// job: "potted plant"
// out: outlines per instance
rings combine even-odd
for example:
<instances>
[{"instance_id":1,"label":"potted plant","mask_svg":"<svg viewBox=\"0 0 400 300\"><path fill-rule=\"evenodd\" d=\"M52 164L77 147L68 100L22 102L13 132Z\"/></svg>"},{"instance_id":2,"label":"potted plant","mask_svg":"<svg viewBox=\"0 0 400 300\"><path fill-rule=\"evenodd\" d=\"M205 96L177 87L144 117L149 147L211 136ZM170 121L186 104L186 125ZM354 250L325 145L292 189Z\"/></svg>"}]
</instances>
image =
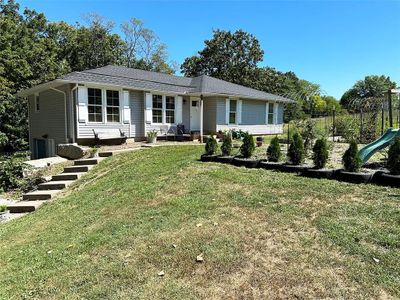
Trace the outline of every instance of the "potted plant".
<instances>
[{"instance_id":1,"label":"potted plant","mask_svg":"<svg viewBox=\"0 0 400 300\"><path fill-rule=\"evenodd\" d=\"M214 136L211 136L206 139L205 150L205 155L204 153L201 157L201 161L205 162L214 161L217 155L215 154L218 148L218 145L216 140Z\"/></svg>"},{"instance_id":2,"label":"potted plant","mask_svg":"<svg viewBox=\"0 0 400 300\"><path fill-rule=\"evenodd\" d=\"M232 139L230 135L228 134L227 134L223 136L223 142L221 146L221 149L222 155L215 158L216 161L222 163L231 163L233 159L233 156L231 156L232 150Z\"/></svg>"},{"instance_id":3,"label":"potted plant","mask_svg":"<svg viewBox=\"0 0 400 300\"><path fill-rule=\"evenodd\" d=\"M99 148L97 147L92 147L88 150L89 154L89 157L92 158L98 157Z\"/></svg>"},{"instance_id":4,"label":"potted plant","mask_svg":"<svg viewBox=\"0 0 400 300\"><path fill-rule=\"evenodd\" d=\"M157 139L157 134L158 134L157 130L151 130L147 132L147 143L153 144L156 143Z\"/></svg>"},{"instance_id":5,"label":"potted plant","mask_svg":"<svg viewBox=\"0 0 400 300\"><path fill-rule=\"evenodd\" d=\"M342 161L344 166L344 170L339 170L335 173L336 179L348 182L355 183L367 183L372 179L372 174L359 172L362 165L362 161L359 155L357 143L354 140L350 142L349 147L345 152L342 158Z\"/></svg>"},{"instance_id":6,"label":"potted plant","mask_svg":"<svg viewBox=\"0 0 400 300\"><path fill-rule=\"evenodd\" d=\"M295 132L292 136L287 155L289 163L290 164L286 164L282 165L281 169L286 172L292 172L297 173L302 172L305 168L304 164L302 166L305 156L304 146L302 138L299 133Z\"/></svg>"},{"instance_id":7,"label":"potted plant","mask_svg":"<svg viewBox=\"0 0 400 300\"><path fill-rule=\"evenodd\" d=\"M390 147L388 151L388 158L386 163L386 167L389 172L377 171L373 176L372 180L374 183L391 186L396 187L400 187L400 137L396 137L393 144Z\"/></svg>"},{"instance_id":8,"label":"potted plant","mask_svg":"<svg viewBox=\"0 0 400 300\"><path fill-rule=\"evenodd\" d=\"M261 147L263 143L263 137L256 137L256 143L257 147Z\"/></svg>"},{"instance_id":9,"label":"potted plant","mask_svg":"<svg viewBox=\"0 0 400 300\"><path fill-rule=\"evenodd\" d=\"M279 139L276 135L271 141L270 144L267 149L266 153L267 157L267 161L261 161L260 164L261 167L267 169L280 169L281 164L282 165L279 161L280 161L282 156L280 144Z\"/></svg>"},{"instance_id":10,"label":"potted plant","mask_svg":"<svg viewBox=\"0 0 400 300\"><path fill-rule=\"evenodd\" d=\"M332 177L333 173L333 169L325 169L325 167L329 157L329 154L327 141L324 137L319 139L317 139L313 147L313 153L312 157L314 165L314 167L312 168L305 169L301 175L314 178L325 178L327 179Z\"/></svg>"},{"instance_id":11,"label":"potted plant","mask_svg":"<svg viewBox=\"0 0 400 300\"><path fill-rule=\"evenodd\" d=\"M0 220L4 220L8 219L10 211L8 210L7 209L7 205L0 205Z\"/></svg>"},{"instance_id":12,"label":"potted plant","mask_svg":"<svg viewBox=\"0 0 400 300\"><path fill-rule=\"evenodd\" d=\"M251 159L251 157L255 150L255 144L253 136L246 132L247 133L242 133L243 137L242 144L240 148L240 157L235 157L232 162L234 165L239 166L244 166L250 168L254 168L258 166L259 160L257 159Z\"/></svg>"}]
</instances>

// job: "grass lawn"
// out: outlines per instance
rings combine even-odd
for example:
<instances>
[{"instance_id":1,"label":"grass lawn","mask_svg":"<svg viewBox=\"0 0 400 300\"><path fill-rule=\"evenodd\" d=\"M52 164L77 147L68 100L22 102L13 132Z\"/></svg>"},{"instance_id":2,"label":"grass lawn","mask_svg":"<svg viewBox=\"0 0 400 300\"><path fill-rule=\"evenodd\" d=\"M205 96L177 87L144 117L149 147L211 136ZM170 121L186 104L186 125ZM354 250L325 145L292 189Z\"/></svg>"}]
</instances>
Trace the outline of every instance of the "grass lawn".
<instances>
[{"instance_id":1,"label":"grass lawn","mask_svg":"<svg viewBox=\"0 0 400 300\"><path fill-rule=\"evenodd\" d=\"M323 180L306 179L294 175L261 170L254 170L197 161L204 148L197 146L172 146L156 148L119 155L105 160L66 192L63 197L45 206L35 213L0 226L0 251L1 255L0 284L0 299L149 299L306 298L400 298L400 190L368 185L355 185ZM195 262L198 255L203 255L204 262ZM157 275L161 270L166 274L162 277Z\"/></svg>"}]
</instances>

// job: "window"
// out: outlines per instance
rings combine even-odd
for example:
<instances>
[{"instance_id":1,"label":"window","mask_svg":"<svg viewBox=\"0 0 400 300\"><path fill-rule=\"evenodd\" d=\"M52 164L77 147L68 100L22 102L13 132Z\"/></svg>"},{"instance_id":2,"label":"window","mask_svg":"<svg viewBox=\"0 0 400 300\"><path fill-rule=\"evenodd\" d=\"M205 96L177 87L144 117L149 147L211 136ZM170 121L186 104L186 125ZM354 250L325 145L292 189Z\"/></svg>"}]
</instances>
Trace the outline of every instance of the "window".
<instances>
[{"instance_id":1,"label":"window","mask_svg":"<svg viewBox=\"0 0 400 300\"><path fill-rule=\"evenodd\" d=\"M230 100L229 117L229 124L236 124L237 105L237 101L235 100Z\"/></svg>"},{"instance_id":2,"label":"window","mask_svg":"<svg viewBox=\"0 0 400 300\"><path fill-rule=\"evenodd\" d=\"M162 96L160 95L153 95L152 98L152 115L153 123L162 123L162 113L163 109L162 100Z\"/></svg>"},{"instance_id":3,"label":"window","mask_svg":"<svg viewBox=\"0 0 400 300\"><path fill-rule=\"evenodd\" d=\"M192 101L192 107L198 107L199 103L198 105L198 101Z\"/></svg>"},{"instance_id":4,"label":"window","mask_svg":"<svg viewBox=\"0 0 400 300\"><path fill-rule=\"evenodd\" d=\"M120 116L119 95L119 91L107 90L106 92L107 104L106 108L107 114L107 122L120 122Z\"/></svg>"},{"instance_id":5,"label":"window","mask_svg":"<svg viewBox=\"0 0 400 300\"><path fill-rule=\"evenodd\" d=\"M102 122L102 93L101 89L89 88L88 89L88 110L89 122Z\"/></svg>"},{"instance_id":6,"label":"window","mask_svg":"<svg viewBox=\"0 0 400 300\"><path fill-rule=\"evenodd\" d=\"M35 112L39 112L40 110L40 100L39 95L35 95L35 99L34 97L35 103Z\"/></svg>"},{"instance_id":7,"label":"window","mask_svg":"<svg viewBox=\"0 0 400 300\"><path fill-rule=\"evenodd\" d=\"M171 123L169 124L175 123L175 97L170 96L166 96L166 123Z\"/></svg>"},{"instance_id":8,"label":"window","mask_svg":"<svg viewBox=\"0 0 400 300\"><path fill-rule=\"evenodd\" d=\"M268 124L273 124L274 122L274 104L272 103L268 103Z\"/></svg>"}]
</instances>

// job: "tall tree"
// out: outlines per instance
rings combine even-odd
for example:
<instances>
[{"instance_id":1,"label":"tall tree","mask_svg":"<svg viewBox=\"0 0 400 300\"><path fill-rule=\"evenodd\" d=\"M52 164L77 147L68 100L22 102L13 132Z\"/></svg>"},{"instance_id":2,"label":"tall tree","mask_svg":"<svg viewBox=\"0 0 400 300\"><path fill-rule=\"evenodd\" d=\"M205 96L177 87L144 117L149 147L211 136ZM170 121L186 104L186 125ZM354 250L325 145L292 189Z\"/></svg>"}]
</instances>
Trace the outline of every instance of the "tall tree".
<instances>
[{"instance_id":1,"label":"tall tree","mask_svg":"<svg viewBox=\"0 0 400 300\"><path fill-rule=\"evenodd\" d=\"M212 39L206 40L204 49L198 52L198 55L186 58L181 67L182 72L187 76L197 76L203 74L208 75L235 83L249 86L253 82L257 79L257 64L262 61L264 52L260 47L259 41L251 34L240 30L234 32L219 30L214 30Z\"/></svg>"},{"instance_id":2,"label":"tall tree","mask_svg":"<svg viewBox=\"0 0 400 300\"><path fill-rule=\"evenodd\" d=\"M140 68L152 71L161 72L171 74L175 73L175 68L172 62L170 65L167 61L168 54L166 44L161 43L157 35L151 30L144 27L144 23L136 18L132 18L127 22L123 23L121 27L124 37L125 44L124 55L124 64L128 67Z\"/></svg>"},{"instance_id":3,"label":"tall tree","mask_svg":"<svg viewBox=\"0 0 400 300\"><path fill-rule=\"evenodd\" d=\"M353 86L353 87L346 91L341 98L340 102L342 106L348 108L351 102L360 100L364 99L379 98L383 98L383 93L388 90L396 87L396 82L390 80L390 77L382 75L381 76L375 75L366 76L363 80L357 81Z\"/></svg>"}]
</instances>

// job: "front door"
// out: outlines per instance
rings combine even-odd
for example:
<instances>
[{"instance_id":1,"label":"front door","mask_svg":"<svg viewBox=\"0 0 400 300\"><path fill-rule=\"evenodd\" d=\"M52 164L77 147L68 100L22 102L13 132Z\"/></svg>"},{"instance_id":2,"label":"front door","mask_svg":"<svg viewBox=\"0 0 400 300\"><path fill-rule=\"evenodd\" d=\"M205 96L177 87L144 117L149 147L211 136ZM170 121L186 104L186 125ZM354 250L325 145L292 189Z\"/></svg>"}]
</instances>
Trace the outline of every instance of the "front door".
<instances>
[{"instance_id":1,"label":"front door","mask_svg":"<svg viewBox=\"0 0 400 300\"><path fill-rule=\"evenodd\" d=\"M192 99L190 105L190 130L193 131L199 131L200 129L200 99Z\"/></svg>"},{"instance_id":2,"label":"front door","mask_svg":"<svg viewBox=\"0 0 400 300\"><path fill-rule=\"evenodd\" d=\"M46 141L42 139L35 139L36 153L36 159L46 158Z\"/></svg>"}]
</instances>

